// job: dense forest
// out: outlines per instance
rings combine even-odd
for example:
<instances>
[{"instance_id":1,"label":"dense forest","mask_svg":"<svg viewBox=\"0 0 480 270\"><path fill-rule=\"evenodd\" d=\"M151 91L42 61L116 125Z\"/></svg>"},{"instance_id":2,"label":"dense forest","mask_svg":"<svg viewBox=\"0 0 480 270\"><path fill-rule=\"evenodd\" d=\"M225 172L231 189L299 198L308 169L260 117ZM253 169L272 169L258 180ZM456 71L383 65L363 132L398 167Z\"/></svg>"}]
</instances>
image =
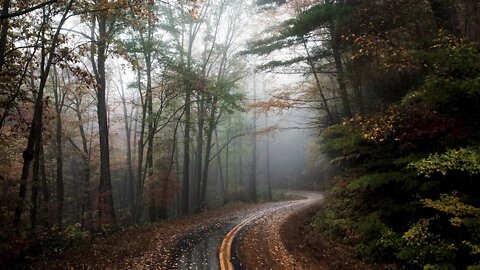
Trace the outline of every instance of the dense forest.
<instances>
[{"instance_id":1,"label":"dense forest","mask_svg":"<svg viewBox=\"0 0 480 270\"><path fill-rule=\"evenodd\" d=\"M251 51L260 55L292 49L305 51L302 56L286 57L265 62L262 67L266 69L293 69L303 67L312 85L306 92L288 93L282 96L286 103L301 99L319 111L315 124L320 128L318 161L326 157L331 165L327 198L310 226L314 233L322 234L334 244L341 243L352 248L353 252L366 261L400 266L407 269L480 269L480 205L479 196L480 150L479 146L480 88L480 3L474 0L456 1L435 0L423 1L346 1L262 1L266 8L283 8L295 11L294 17L282 22L267 36L251 43Z\"/></svg>"},{"instance_id":2,"label":"dense forest","mask_svg":"<svg viewBox=\"0 0 480 270\"><path fill-rule=\"evenodd\" d=\"M212 1L11 1L2 1L0 51L0 114L0 153L2 161L0 168L0 228L1 250L3 254L20 253L36 239L61 241L94 235L106 234L119 227L151 222L183 214L196 213L222 205L238 193L252 201L257 201L255 182L251 183L252 136L257 134L245 117L247 108L245 77L251 74L246 58L237 54L244 39L244 26L251 10L246 3L228 0Z\"/></svg>"},{"instance_id":3,"label":"dense forest","mask_svg":"<svg viewBox=\"0 0 480 270\"><path fill-rule=\"evenodd\" d=\"M123 228L199 213L239 201L255 203L275 200L275 187L324 188L326 196L315 216L305 226L306 234L312 236L307 244L315 250L317 235L330 245L345 247L366 263L394 269L480 269L480 69L480 2L476 0L394 0L376 1L348 0L178 0L152 1L134 0L2 0L0 16L0 228L0 252L9 259L74 245L78 241L107 236ZM299 152L309 152L305 171L276 174L270 163L271 135L290 129L316 130L307 150L289 139ZM309 111L304 128L290 122L284 127L271 123L284 111ZM294 167L295 153L279 152L287 161L278 167ZM279 82L293 77L297 82L279 86Z\"/></svg>"}]
</instances>

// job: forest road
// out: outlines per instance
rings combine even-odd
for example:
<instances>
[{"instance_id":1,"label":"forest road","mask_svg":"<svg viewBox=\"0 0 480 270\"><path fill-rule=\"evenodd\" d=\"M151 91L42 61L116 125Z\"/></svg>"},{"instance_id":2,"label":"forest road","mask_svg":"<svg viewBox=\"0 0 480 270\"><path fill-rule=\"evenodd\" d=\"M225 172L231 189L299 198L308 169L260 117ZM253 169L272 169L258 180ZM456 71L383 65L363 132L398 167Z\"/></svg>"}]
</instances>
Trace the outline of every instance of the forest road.
<instances>
[{"instance_id":1,"label":"forest road","mask_svg":"<svg viewBox=\"0 0 480 270\"><path fill-rule=\"evenodd\" d=\"M221 270L242 269L281 269L277 267L294 265L295 259L290 256L282 243L279 231L282 223L292 214L320 202L323 197L320 193L305 191L287 191L291 194L300 197L296 200L266 203L252 209L248 209L233 216L227 215L225 219L221 219L211 223L204 224L186 235L178 241L169 264L169 269L217 269Z\"/></svg>"}]
</instances>

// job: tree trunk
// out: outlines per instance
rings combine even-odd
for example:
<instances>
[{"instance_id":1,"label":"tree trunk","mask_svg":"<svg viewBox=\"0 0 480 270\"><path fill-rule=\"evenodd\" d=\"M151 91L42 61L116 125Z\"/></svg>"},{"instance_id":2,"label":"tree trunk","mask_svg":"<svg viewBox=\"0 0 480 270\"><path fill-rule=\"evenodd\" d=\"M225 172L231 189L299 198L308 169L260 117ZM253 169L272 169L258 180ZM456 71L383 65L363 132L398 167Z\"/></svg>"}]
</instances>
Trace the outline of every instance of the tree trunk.
<instances>
[{"instance_id":1,"label":"tree trunk","mask_svg":"<svg viewBox=\"0 0 480 270\"><path fill-rule=\"evenodd\" d=\"M239 186L242 187L244 183L243 178L243 167L242 150L242 137L240 137L238 142L240 151L239 158Z\"/></svg>"},{"instance_id":2,"label":"tree trunk","mask_svg":"<svg viewBox=\"0 0 480 270\"><path fill-rule=\"evenodd\" d=\"M32 120L30 124L30 129L26 148L23 154L23 164L19 190L19 199L16 206L13 221L13 226L16 230L16 234L19 235L20 231L20 223L27 189L29 170L30 164L34 157L34 145L42 131L41 128L41 122L43 118L44 91L50 70L54 57L54 53L57 47L59 39L60 30L65 22L70 9L74 1L72 0L67 5L52 40L47 61L45 61L46 55L45 46L42 47L42 57L40 82L36 99Z\"/></svg>"},{"instance_id":3,"label":"tree trunk","mask_svg":"<svg viewBox=\"0 0 480 270\"><path fill-rule=\"evenodd\" d=\"M446 30L452 34L457 37L461 37L461 32L458 27L458 19L454 1L448 0L429 0L432 11L436 19L438 28Z\"/></svg>"},{"instance_id":4,"label":"tree trunk","mask_svg":"<svg viewBox=\"0 0 480 270\"><path fill-rule=\"evenodd\" d=\"M251 178L249 188L249 192L250 200L254 202L255 204L257 201L257 182L256 177L257 149L257 145L256 136L257 138L256 130L257 126L256 128L257 123L256 121L257 113L255 108L253 111L253 127L252 142L253 146L252 157L252 165ZM254 102L256 102L256 79L254 74L253 82L253 86Z\"/></svg>"},{"instance_id":5,"label":"tree trunk","mask_svg":"<svg viewBox=\"0 0 480 270\"><path fill-rule=\"evenodd\" d=\"M167 216L167 194L171 177L174 169L178 166L177 141L177 135L179 124L181 122L178 121L175 126L173 137L172 148L170 156L170 162L168 172L167 171L165 182L163 186L162 197L161 199L160 216L164 220ZM178 177L178 173L174 175Z\"/></svg>"},{"instance_id":6,"label":"tree trunk","mask_svg":"<svg viewBox=\"0 0 480 270\"><path fill-rule=\"evenodd\" d=\"M146 168L147 174L146 179L153 181L152 176L153 178L153 166L154 162L153 157L153 150L155 130L153 110L153 101L152 84L152 80L151 76L152 70L151 54L149 50L145 53L146 69L147 83L146 94L146 98L148 114L148 122L147 129L148 127L147 143L146 164ZM143 195L144 183L141 187L140 198L141 199ZM150 32L150 26L149 29Z\"/></svg>"},{"instance_id":7,"label":"tree trunk","mask_svg":"<svg viewBox=\"0 0 480 270\"><path fill-rule=\"evenodd\" d=\"M81 98L75 95L75 111L77 118L78 122L78 126L82 143L82 161L84 182L82 190L82 202L81 219L81 223L82 227L90 227L90 223L88 225L85 219L85 213L87 213L87 217L88 223L91 221L91 214L92 206L91 208L90 187L90 154L89 145L85 130L83 124L83 120L81 106Z\"/></svg>"},{"instance_id":8,"label":"tree trunk","mask_svg":"<svg viewBox=\"0 0 480 270\"><path fill-rule=\"evenodd\" d=\"M2 11L1 13L2 17L1 22L0 43L0 71L2 71L4 66L6 50L7 50L7 41L9 26L9 18L6 17L9 13L10 4L11 0L3 0Z\"/></svg>"},{"instance_id":9,"label":"tree trunk","mask_svg":"<svg viewBox=\"0 0 480 270\"><path fill-rule=\"evenodd\" d=\"M203 100L203 96L199 95L198 122L197 147L197 156L195 162L195 166L194 183L195 187L194 194L194 212L197 213L203 210L202 207L202 198L201 194L203 193L202 182L202 166L203 142L204 136L203 132L205 120L204 114L206 113L205 108L205 101ZM209 166L208 165L208 160L205 160L205 165ZM205 147L208 148L208 143Z\"/></svg>"},{"instance_id":10,"label":"tree trunk","mask_svg":"<svg viewBox=\"0 0 480 270\"><path fill-rule=\"evenodd\" d=\"M267 168L267 179L268 197L269 201L272 201L271 179L270 164L270 147L269 134L267 134L266 146ZM268 129L268 112L266 115L266 125Z\"/></svg>"},{"instance_id":11,"label":"tree trunk","mask_svg":"<svg viewBox=\"0 0 480 270\"><path fill-rule=\"evenodd\" d=\"M226 183L225 188L228 195L229 187L229 179L230 181L229 168L229 146L230 144L228 143L226 147L225 166L225 177ZM229 142L230 140L230 132L231 124L231 120L230 116L228 120L227 131L227 136L226 141Z\"/></svg>"},{"instance_id":12,"label":"tree trunk","mask_svg":"<svg viewBox=\"0 0 480 270\"><path fill-rule=\"evenodd\" d=\"M212 144L213 131L216 130L215 119L216 111L215 107L216 107L218 100L215 96L212 101L210 114L209 119L205 151L204 165L201 180L200 208L200 211L206 211L206 194L208 179L208 173L209 169ZM218 143L217 146L218 148Z\"/></svg>"},{"instance_id":13,"label":"tree trunk","mask_svg":"<svg viewBox=\"0 0 480 270\"><path fill-rule=\"evenodd\" d=\"M234 142L233 147L233 171L234 175L233 176L233 180L234 194L237 194L238 182L238 176L237 172L238 166L237 162L236 157L238 154L237 142ZM235 125L235 134L238 134L238 125Z\"/></svg>"},{"instance_id":14,"label":"tree trunk","mask_svg":"<svg viewBox=\"0 0 480 270\"><path fill-rule=\"evenodd\" d=\"M120 85L122 105L123 107L124 121L126 140L126 147L127 145L126 154L127 160L126 183L125 187L126 189L126 198L132 214L134 213L135 205L134 193L133 164L132 160L131 137L131 133L132 129L130 123L129 125L128 113L125 94L123 82L121 74L120 74Z\"/></svg>"},{"instance_id":15,"label":"tree trunk","mask_svg":"<svg viewBox=\"0 0 480 270\"><path fill-rule=\"evenodd\" d=\"M340 53L339 48L339 37L336 31L335 22L331 21L329 26L331 42L331 46L335 64L337 75L337 79L339 87L340 97L342 102L343 112L344 116L351 118L352 114L350 103L348 95L346 82L345 80L346 78Z\"/></svg>"},{"instance_id":16,"label":"tree trunk","mask_svg":"<svg viewBox=\"0 0 480 270\"><path fill-rule=\"evenodd\" d=\"M141 210L140 208L141 202L141 192L144 181L144 176L142 173L143 169L144 149L144 140L146 123L147 119L146 120L147 114L147 107L146 100L143 99L141 88L141 75L139 70L137 76L138 89L139 95L142 101L142 114L140 130L138 144L137 167L137 193L135 201L134 221L137 223L139 219Z\"/></svg>"},{"instance_id":17,"label":"tree trunk","mask_svg":"<svg viewBox=\"0 0 480 270\"><path fill-rule=\"evenodd\" d=\"M180 168L179 153L178 149L179 149L177 136L174 136L175 152L174 150L175 165L176 175L175 173L176 179L175 178L176 182L179 186L181 180L180 177ZM181 192L180 188L176 188L176 204L175 211L178 215L181 211L182 199Z\"/></svg>"},{"instance_id":18,"label":"tree trunk","mask_svg":"<svg viewBox=\"0 0 480 270\"><path fill-rule=\"evenodd\" d=\"M217 156L218 171L219 177L219 183L220 193L223 197L225 195L225 191L224 182L223 172L220 152L219 154L220 149L219 144L220 142L218 136L218 130L216 129L214 129L215 136L216 142L216 149L217 153L219 153Z\"/></svg>"},{"instance_id":19,"label":"tree trunk","mask_svg":"<svg viewBox=\"0 0 480 270\"><path fill-rule=\"evenodd\" d=\"M61 113L63 105L63 95L61 95L58 83L57 74L54 67L54 73L53 84L55 101L56 121L55 146L56 144L56 189L57 193L56 200L57 198L56 212L56 216L57 224L60 230L62 229L63 212L64 196L64 190L63 167L63 156L62 133L62 124Z\"/></svg>"},{"instance_id":20,"label":"tree trunk","mask_svg":"<svg viewBox=\"0 0 480 270\"><path fill-rule=\"evenodd\" d=\"M183 168L182 191L182 213L186 215L189 213L189 202L190 204L189 195L189 189L190 181L189 183L190 169L190 136L191 114L190 110L191 106L191 90L187 89L186 93L185 104L185 119L184 136L183 143L184 141L183 162Z\"/></svg>"},{"instance_id":21,"label":"tree trunk","mask_svg":"<svg viewBox=\"0 0 480 270\"><path fill-rule=\"evenodd\" d=\"M314 64L307 46L306 40L302 37L302 43L304 47L305 51L307 55L307 62L310 68L312 73L314 76L317 87L326 113L328 118L329 124L331 124L335 123L335 121L328 104L328 102L323 91L323 89L321 85L320 80L316 71L316 69L315 64Z\"/></svg>"},{"instance_id":22,"label":"tree trunk","mask_svg":"<svg viewBox=\"0 0 480 270\"><path fill-rule=\"evenodd\" d=\"M101 10L97 18L98 22L98 28L99 36L97 42L97 51L98 55L97 62L97 109L100 143L100 175L98 208L100 221L101 224L116 224L116 221L113 202L113 198L111 182L110 162L108 121L107 116L106 91L106 69L105 64L107 55L106 54L106 44L108 37L106 26L107 23L108 11L104 10ZM99 2L100 6L104 6L109 2L106 0L100 0Z\"/></svg>"},{"instance_id":23,"label":"tree trunk","mask_svg":"<svg viewBox=\"0 0 480 270\"><path fill-rule=\"evenodd\" d=\"M35 143L33 168L32 175L32 188L31 197L30 220L30 232L32 236L35 235L36 227L37 216L38 202L38 191L40 172L40 154L43 147L42 136L42 132L40 132Z\"/></svg>"}]
</instances>

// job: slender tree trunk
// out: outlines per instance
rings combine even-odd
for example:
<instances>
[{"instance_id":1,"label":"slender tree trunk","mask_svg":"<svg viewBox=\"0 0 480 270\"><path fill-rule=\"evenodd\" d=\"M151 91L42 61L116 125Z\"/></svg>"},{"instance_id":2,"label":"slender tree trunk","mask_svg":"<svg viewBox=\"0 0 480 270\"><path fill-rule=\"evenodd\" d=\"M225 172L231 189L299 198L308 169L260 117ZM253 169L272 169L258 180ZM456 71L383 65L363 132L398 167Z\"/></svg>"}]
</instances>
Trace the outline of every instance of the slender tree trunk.
<instances>
[{"instance_id":1,"label":"slender tree trunk","mask_svg":"<svg viewBox=\"0 0 480 270\"><path fill-rule=\"evenodd\" d=\"M97 51L98 55L97 62L97 109L100 143L100 168L99 199L99 213L100 223L111 223L116 224L116 221L113 202L113 198L111 182L110 159L109 138L106 97L106 69L105 64L107 55L106 54L106 50L107 46L106 42L109 37L108 36L106 27L108 14L107 10L101 10L97 18L98 22L98 28L99 36L97 42ZM99 5L104 6L109 2L106 0L100 0Z\"/></svg>"},{"instance_id":2,"label":"slender tree trunk","mask_svg":"<svg viewBox=\"0 0 480 270\"><path fill-rule=\"evenodd\" d=\"M212 101L210 114L209 119L207 135L205 150L205 154L203 171L201 179L201 189L200 200L201 204L200 207L200 211L206 211L206 195L208 180L208 175L210 162L210 158L212 146L213 131L216 130L215 120L216 116L216 111L215 107L216 107L218 100L215 96ZM217 146L218 149L218 143Z\"/></svg>"},{"instance_id":3,"label":"slender tree trunk","mask_svg":"<svg viewBox=\"0 0 480 270\"><path fill-rule=\"evenodd\" d=\"M239 140L239 147L240 151L239 158L239 183L240 187L242 187L244 183L243 178L243 169L242 148L242 137L240 137Z\"/></svg>"},{"instance_id":4,"label":"slender tree trunk","mask_svg":"<svg viewBox=\"0 0 480 270\"><path fill-rule=\"evenodd\" d=\"M132 129L129 123L129 119L124 88L123 84L123 80L121 78L121 73L120 76L120 85L122 105L123 107L124 121L126 140L126 147L127 145L126 154L127 159L126 182L126 186L125 184L126 192L126 199L132 213L134 213L135 204L134 193L133 164L132 160L131 137L131 133Z\"/></svg>"},{"instance_id":5,"label":"slender tree trunk","mask_svg":"<svg viewBox=\"0 0 480 270\"><path fill-rule=\"evenodd\" d=\"M202 200L201 196L202 192L202 165L203 161L202 157L203 151L203 144L204 136L203 132L205 120L205 102L202 95L199 95L198 122L197 147L197 156L195 162L195 166L194 183L195 187L194 194L194 201L195 205L194 208L194 212L197 213L203 210L202 207ZM207 165L208 161L209 160L205 160L205 165ZM208 145L205 146L208 148Z\"/></svg>"},{"instance_id":6,"label":"slender tree trunk","mask_svg":"<svg viewBox=\"0 0 480 270\"><path fill-rule=\"evenodd\" d=\"M137 76L138 89L140 97L142 101L142 116L141 120L138 144L137 167L137 193L135 201L135 208L134 215L135 223L137 223L139 219L141 210L140 207L141 203L141 194L144 181L144 176L142 173L143 169L144 149L144 142L145 130L147 118L147 107L146 100L142 98L141 83L141 75L139 70Z\"/></svg>"},{"instance_id":7,"label":"slender tree trunk","mask_svg":"<svg viewBox=\"0 0 480 270\"><path fill-rule=\"evenodd\" d=\"M49 227L48 217L49 209L50 195L48 185L48 181L46 173L45 159L44 152L44 147L42 143L40 151L40 171L41 177L42 193L43 213L44 219L43 217L44 222L43 223L45 228Z\"/></svg>"},{"instance_id":8,"label":"slender tree trunk","mask_svg":"<svg viewBox=\"0 0 480 270\"><path fill-rule=\"evenodd\" d=\"M82 143L82 159L83 173L84 181L82 189L82 202L81 219L81 223L82 227L89 227L91 224L86 224L85 213L87 213L87 219L90 223L92 216L91 218L91 214L92 206L91 208L90 187L90 177L91 173L90 166L90 154L89 145L84 126L83 125L83 120L81 108L81 99L77 96L75 96L75 112L77 117L79 130Z\"/></svg>"},{"instance_id":9,"label":"slender tree trunk","mask_svg":"<svg viewBox=\"0 0 480 270\"><path fill-rule=\"evenodd\" d=\"M63 167L63 153L62 130L62 124L61 113L63 105L63 95L61 95L57 79L58 75L55 68L54 69L53 85L54 91L55 100L56 122L56 131L55 135L56 149L56 187L57 195L56 216L57 224L60 230L62 229L63 212L64 196L64 190Z\"/></svg>"},{"instance_id":10,"label":"slender tree trunk","mask_svg":"<svg viewBox=\"0 0 480 270\"><path fill-rule=\"evenodd\" d=\"M183 168L182 191L182 214L189 214L189 202L190 204L189 195L189 187L190 183L189 179L190 173L190 136L191 114L190 110L191 106L191 90L187 89L186 93L185 104L185 118L184 135L183 144L184 142L183 161Z\"/></svg>"},{"instance_id":11,"label":"slender tree trunk","mask_svg":"<svg viewBox=\"0 0 480 270\"><path fill-rule=\"evenodd\" d=\"M329 124L331 124L335 123L335 121L332 113L329 106L321 85L320 80L316 71L316 68L309 51L307 45L306 41L303 37L302 39L302 43L304 47L305 51L307 55L307 62L310 67L311 71L314 76L317 87L326 113L328 118Z\"/></svg>"},{"instance_id":12,"label":"slender tree trunk","mask_svg":"<svg viewBox=\"0 0 480 270\"><path fill-rule=\"evenodd\" d=\"M175 157L174 155L175 161L176 179L176 183L180 186L181 179L180 178L180 166L179 153L178 149L179 149L177 136L174 137L175 151L174 150ZM176 188L176 214L178 214L181 212L182 198L181 194L181 190L180 188Z\"/></svg>"},{"instance_id":13,"label":"slender tree trunk","mask_svg":"<svg viewBox=\"0 0 480 270\"><path fill-rule=\"evenodd\" d=\"M59 39L60 30L65 22L70 9L74 1L72 0L67 5L52 40L48 56L48 60L45 61L46 55L46 50L44 46L42 50L41 72L40 83L37 95L32 119L26 148L23 154L23 164L19 190L19 199L16 206L13 221L13 226L16 230L16 234L19 235L20 231L20 224L27 189L28 179L30 164L34 157L34 145L41 133L41 122L43 117L44 91L50 70L54 57L54 53L57 47Z\"/></svg>"},{"instance_id":14,"label":"slender tree trunk","mask_svg":"<svg viewBox=\"0 0 480 270\"><path fill-rule=\"evenodd\" d=\"M250 200L254 202L255 204L257 201L257 182L256 178L257 152L257 136L256 132L257 124L257 118L256 120L257 114L256 109L254 109L253 112L253 127L252 142L253 146L252 157L252 164L251 179L249 189ZM256 79L254 74L253 81L253 86L254 102L256 102Z\"/></svg>"},{"instance_id":15,"label":"slender tree trunk","mask_svg":"<svg viewBox=\"0 0 480 270\"><path fill-rule=\"evenodd\" d=\"M228 193L229 188L229 182L230 178L229 167L230 166L229 161L229 148L230 144L227 144L226 148L225 167L225 174L226 184L225 188L227 193ZM231 120L230 116L228 120L227 131L227 136L226 141L229 142L230 140L230 132L231 124Z\"/></svg>"},{"instance_id":16,"label":"slender tree trunk","mask_svg":"<svg viewBox=\"0 0 480 270\"><path fill-rule=\"evenodd\" d=\"M270 138L269 134L267 134L266 146L267 150L266 148L267 174L267 179L268 197L269 201L272 201L272 196L271 181L270 162L270 142L269 138ZM268 129L268 112L266 115L266 125Z\"/></svg>"},{"instance_id":17,"label":"slender tree trunk","mask_svg":"<svg viewBox=\"0 0 480 270\"><path fill-rule=\"evenodd\" d=\"M133 164L137 164L137 158L139 157L135 156L138 154L137 150L138 126L137 128L138 122L138 107L135 107L135 112L131 120L130 126L131 128L133 123L133 129L131 133L133 132L132 154L132 178L134 185L139 180L135 178L135 172L133 172ZM134 195L133 200L135 203L135 197ZM135 185L133 189L134 191L135 189Z\"/></svg>"},{"instance_id":18,"label":"slender tree trunk","mask_svg":"<svg viewBox=\"0 0 480 270\"><path fill-rule=\"evenodd\" d=\"M343 112L344 116L351 118L352 114L350 103L348 95L346 82L345 80L346 78L339 48L339 37L336 31L335 22L331 21L329 26L330 30L331 44L335 65L337 74L337 79L339 86L340 97L342 102Z\"/></svg>"},{"instance_id":19,"label":"slender tree trunk","mask_svg":"<svg viewBox=\"0 0 480 270\"><path fill-rule=\"evenodd\" d=\"M221 156L220 152L217 156L218 171L219 177L219 181L220 193L223 195L221 196L225 196L225 192L224 181L222 165L221 160ZM216 142L216 151L219 152L220 150L219 142L220 143L218 136L218 130L215 128L214 130Z\"/></svg>"},{"instance_id":20,"label":"slender tree trunk","mask_svg":"<svg viewBox=\"0 0 480 270\"><path fill-rule=\"evenodd\" d=\"M4 66L6 50L7 50L7 41L9 26L9 19L6 17L9 13L10 4L11 0L3 0L2 10L1 14L3 18L1 20L0 25L1 23L0 42L0 71L2 71Z\"/></svg>"},{"instance_id":21,"label":"slender tree trunk","mask_svg":"<svg viewBox=\"0 0 480 270\"><path fill-rule=\"evenodd\" d=\"M151 76L152 70L151 54L149 50L148 50L145 56L146 66L147 83L146 94L146 98L148 114L148 120L147 151L146 161L147 171L147 178L153 181L152 176L153 178L153 166L154 162L153 157L153 150L155 130L153 108L152 80ZM142 198L143 192L143 184L142 189L140 194L140 198Z\"/></svg>"},{"instance_id":22,"label":"slender tree trunk","mask_svg":"<svg viewBox=\"0 0 480 270\"><path fill-rule=\"evenodd\" d=\"M42 204L43 206L42 221L44 228L49 228L50 226L50 206L51 196L49 188L49 183L46 172L45 158L44 151L44 146L42 143L40 151L40 169L42 189Z\"/></svg>"},{"instance_id":23,"label":"slender tree trunk","mask_svg":"<svg viewBox=\"0 0 480 270\"><path fill-rule=\"evenodd\" d=\"M142 52L145 63L146 82L145 99L143 99L141 88L141 75L139 70L137 76L138 89L140 97L142 100L142 118L138 144L137 171L136 175L137 187L134 205L133 214L135 223L138 223L141 218L144 188L145 182L147 178L150 179L153 177L153 166L154 162L153 155L154 136L155 132L153 109L152 80L152 54L153 46L152 42L153 32L153 22L149 17L148 19L146 27L139 30L140 40L142 48ZM145 167L143 167L143 161L145 149L144 143L147 143L146 160ZM148 2L148 11L152 11L153 5L153 1ZM146 131L146 141L144 141L145 137L145 129ZM146 30L146 39L144 33ZM145 169L144 173L141 172Z\"/></svg>"},{"instance_id":24,"label":"slender tree trunk","mask_svg":"<svg viewBox=\"0 0 480 270\"><path fill-rule=\"evenodd\" d=\"M238 183L237 172L238 166L237 162L236 157L238 154L237 143L236 141L233 145L233 170L234 174L233 179L234 180L233 185L234 189L234 193L237 194ZM235 134L238 134L238 125L235 125Z\"/></svg>"},{"instance_id":25,"label":"slender tree trunk","mask_svg":"<svg viewBox=\"0 0 480 270\"><path fill-rule=\"evenodd\" d=\"M169 189L170 179L172 175L174 169L178 164L178 159L177 161L178 156L177 151L177 135L179 124L181 122L178 121L175 126L173 137L173 140L171 153L169 158L170 160L169 168L166 175L165 182L163 186L160 211L161 211L161 218L164 219L167 217L167 194Z\"/></svg>"},{"instance_id":26,"label":"slender tree trunk","mask_svg":"<svg viewBox=\"0 0 480 270\"><path fill-rule=\"evenodd\" d=\"M35 235L37 220L38 198L38 192L40 172L40 156L41 150L43 146L42 137L42 133L40 132L35 143L33 168L32 175L32 187L31 198L30 221L30 232L32 236Z\"/></svg>"}]
</instances>

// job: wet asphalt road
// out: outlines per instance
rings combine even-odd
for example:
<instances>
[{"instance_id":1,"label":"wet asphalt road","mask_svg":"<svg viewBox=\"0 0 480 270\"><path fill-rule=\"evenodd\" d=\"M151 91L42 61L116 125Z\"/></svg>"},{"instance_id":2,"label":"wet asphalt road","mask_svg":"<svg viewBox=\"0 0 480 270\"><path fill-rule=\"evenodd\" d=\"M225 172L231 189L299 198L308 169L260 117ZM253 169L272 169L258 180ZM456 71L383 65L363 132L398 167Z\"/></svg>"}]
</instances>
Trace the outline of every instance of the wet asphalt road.
<instances>
[{"instance_id":1,"label":"wet asphalt road","mask_svg":"<svg viewBox=\"0 0 480 270\"><path fill-rule=\"evenodd\" d=\"M213 270L220 269L219 258L219 249L225 236L233 228L237 225L248 219L253 221L258 219L280 211L291 211L297 208L299 209L316 201L321 197L318 193L301 191L289 191L288 193L304 197L306 199L268 203L262 204L252 210L248 210L233 217L222 219L210 224L205 224L181 238L173 251L173 256L169 263L169 269L179 269L184 270L188 269L197 270L209 269ZM231 260L235 269L244 269L243 264L236 256L236 251L240 246L242 239L243 231L253 222L249 222L239 232L233 240L231 255Z\"/></svg>"}]
</instances>

